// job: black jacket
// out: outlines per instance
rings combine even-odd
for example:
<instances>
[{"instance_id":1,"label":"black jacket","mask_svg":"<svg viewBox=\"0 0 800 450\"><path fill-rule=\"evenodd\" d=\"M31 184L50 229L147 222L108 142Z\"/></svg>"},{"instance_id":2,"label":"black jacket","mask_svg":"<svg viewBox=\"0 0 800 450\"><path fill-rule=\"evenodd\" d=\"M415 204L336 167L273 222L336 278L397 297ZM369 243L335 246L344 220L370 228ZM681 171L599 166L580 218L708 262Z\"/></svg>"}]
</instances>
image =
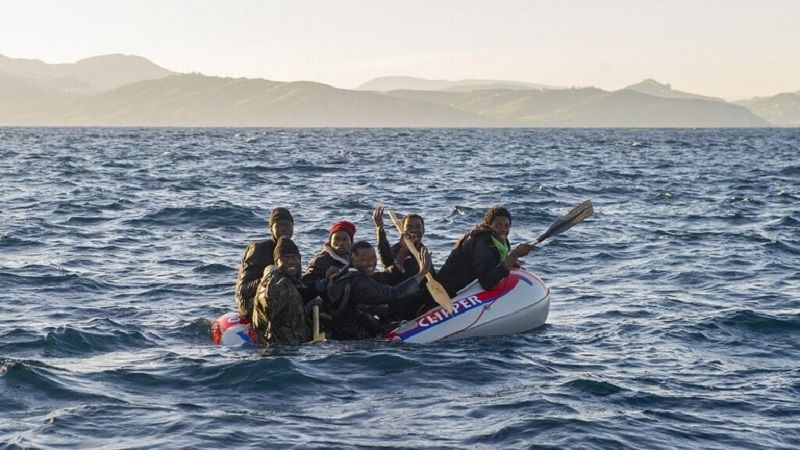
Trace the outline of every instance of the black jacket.
<instances>
[{"instance_id":1,"label":"black jacket","mask_svg":"<svg viewBox=\"0 0 800 450\"><path fill-rule=\"evenodd\" d=\"M257 288L266 268L274 264L273 253L276 244L273 238L249 244L247 248L241 262L237 278L235 290L235 299L240 316L245 317L251 317Z\"/></svg>"},{"instance_id":2,"label":"black jacket","mask_svg":"<svg viewBox=\"0 0 800 450\"><path fill-rule=\"evenodd\" d=\"M369 276L351 267L347 272L337 275L329 285L327 298L323 304L323 311L332 317L328 329L330 339L341 340L365 339L379 336L381 332L379 318L375 317L373 313L375 305L398 303L415 296L417 292L417 282L412 278L407 279L394 286L383 283L396 281L396 275L387 272L379 273Z\"/></svg>"},{"instance_id":3,"label":"black jacket","mask_svg":"<svg viewBox=\"0 0 800 450\"><path fill-rule=\"evenodd\" d=\"M500 259L500 253L493 244L491 230L481 230L465 236L451 252L438 274L437 279L445 288L451 297L477 278L482 288L486 290L494 288L500 280L508 276L509 271Z\"/></svg>"},{"instance_id":4,"label":"black jacket","mask_svg":"<svg viewBox=\"0 0 800 450\"><path fill-rule=\"evenodd\" d=\"M380 259L384 267L388 269L394 265L395 259L401 248L401 241L390 247L384 229L378 230L378 251ZM420 268L416 259L410 253L403 262L401 267L402 271L399 271L405 276L402 278L409 278L417 274ZM436 278L436 272L434 268L431 268L431 274Z\"/></svg>"},{"instance_id":5,"label":"black jacket","mask_svg":"<svg viewBox=\"0 0 800 450\"><path fill-rule=\"evenodd\" d=\"M349 261L340 256L335 254L332 249L326 245L323 250L318 253L310 260L304 273L301 278L304 284L316 292L324 294L324 283L327 270L331 267L342 268L349 265Z\"/></svg>"}]
</instances>

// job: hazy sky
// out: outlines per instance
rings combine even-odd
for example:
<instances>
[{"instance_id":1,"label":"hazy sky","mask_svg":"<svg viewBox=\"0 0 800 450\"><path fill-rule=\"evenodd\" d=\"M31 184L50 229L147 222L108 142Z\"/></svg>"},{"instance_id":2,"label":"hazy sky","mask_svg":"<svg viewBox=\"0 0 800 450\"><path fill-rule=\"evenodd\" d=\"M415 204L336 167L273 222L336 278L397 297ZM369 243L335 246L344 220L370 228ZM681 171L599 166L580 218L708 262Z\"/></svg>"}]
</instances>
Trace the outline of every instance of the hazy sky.
<instances>
[{"instance_id":1,"label":"hazy sky","mask_svg":"<svg viewBox=\"0 0 800 450\"><path fill-rule=\"evenodd\" d=\"M406 75L440 79L484 78L510 79L564 86L593 86L614 90L650 77L672 84L672 88L732 99L800 90L800 0L564 0L556 1L412 0L240 1L164 0L151 1L99 0L70 1L0 0L0 55L69 63L85 57L111 53L137 54L169 69L182 72L196 71L211 75L258 77L282 81L314 80L349 89L377 76Z\"/></svg>"}]
</instances>

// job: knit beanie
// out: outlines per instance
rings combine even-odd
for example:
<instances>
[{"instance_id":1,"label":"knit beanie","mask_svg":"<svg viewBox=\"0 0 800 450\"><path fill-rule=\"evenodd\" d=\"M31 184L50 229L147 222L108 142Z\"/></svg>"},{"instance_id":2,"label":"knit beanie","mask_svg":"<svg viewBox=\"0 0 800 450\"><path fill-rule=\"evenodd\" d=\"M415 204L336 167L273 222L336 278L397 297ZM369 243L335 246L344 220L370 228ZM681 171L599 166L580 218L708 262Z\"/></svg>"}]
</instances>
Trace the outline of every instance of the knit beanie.
<instances>
[{"instance_id":1,"label":"knit beanie","mask_svg":"<svg viewBox=\"0 0 800 450\"><path fill-rule=\"evenodd\" d=\"M356 232L356 227L353 223L346 220L340 220L333 225L330 229L330 235L338 231L345 231L350 237L352 241Z\"/></svg>"},{"instance_id":2,"label":"knit beanie","mask_svg":"<svg viewBox=\"0 0 800 450\"><path fill-rule=\"evenodd\" d=\"M277 221L286 220L291 221L293 224L294 222L293 218L289 210L283 207L276 207L271 211L269 219L269 225L270 229Z\"/></svg>"},{"instance_id":3,"label":"knit beanie","mask_svg":"<svg viewBox=\"0 0 800 450\"><path fill-rule=\"evenodd\" d=\"M278 261L281 256L294 255L299 255L299 249L291 239L286 237L282 237L278 239L278 240L273 251L273 257L274 261Z\"/></svg>"}]
</instances>

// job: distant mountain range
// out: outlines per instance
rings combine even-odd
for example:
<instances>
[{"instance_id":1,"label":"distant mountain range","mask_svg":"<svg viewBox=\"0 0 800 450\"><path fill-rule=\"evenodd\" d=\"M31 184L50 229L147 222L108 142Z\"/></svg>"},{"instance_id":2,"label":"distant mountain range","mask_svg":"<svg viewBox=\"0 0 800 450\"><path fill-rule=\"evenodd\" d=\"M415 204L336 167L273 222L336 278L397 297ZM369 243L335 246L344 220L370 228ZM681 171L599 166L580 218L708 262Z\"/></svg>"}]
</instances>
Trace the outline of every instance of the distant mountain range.
<instances>
[{"instance_id":1,"label":"distant mountain range","mask_svg":"<svg viewBox=\"0 0 800 450\"><path fill-rule=\"evenodd\" d=\"M0 55L0 73L37 81L44 85L58 90L70 92L95 93L111 89L135 82L145 80L163 78L175 73L160 67L143 57L114 54L87 58L74 63L60 64L48 64L38 60L24 59L13 59Z\"/></svg>"},{"instance_id":2,"label":"distant mountain range","mask_svg":"<svg viewBox=\"0 0 800 450\"><path fill-rule=\"evenodd\" d=\"M514 90L537 89L562 89L552 86L517 81L501 80L491 80L471 79L455 81L441 80L432 80L414 77L398 76L376 78L367 82L355 89L360 90L368 90L382 92L401 90L444 91L470 92L476 90L505 89Z\"/></svg>"},{"instance_id":3,"label":"distant mountain range","mask_svg":"<svg viewBox=\"0 0 800 450\"><path fill-rule=\"evenodd\" d=\"M707 100L721 102L725 103L724 99L699 95L676 90L673 90L669 84L662 84L652 79L648 79L639 83L626 87L625 90L631 90L656 97L669 98L692 99Z\"/></svg>"},{"instance_id":4,"label":"distant mountain range","mask_svg":"<svg viewBox=\"0 0 800 450\"><path fill-rule=\"evenodd\" d=\"M368 82L353 91L308 81L280 82L261 79L225 78L172 72L138 56L108 55L85 59L73 64L48 64L41 61L0 57L0 125L13 126L222 126L343 127L747 127L800 125L800 93L788 93L733 104L717 98L673 90L670 85L647 80L617 91L606 91L595 88L566 88L504 80L431 80L409 77L382 77Z\"/></svg>"},{"instance_id":5,"label":"distant mountain range","mask_svg":"<svg viewBox=\"0 0 800 450\"><path fill-rule=\"evenodd\" d=\"M800 126L800 91L793 93L783 93L771 97L756 99L752 101L742 102L752 112L776 126Z\"/></svg>"}]
</instances>

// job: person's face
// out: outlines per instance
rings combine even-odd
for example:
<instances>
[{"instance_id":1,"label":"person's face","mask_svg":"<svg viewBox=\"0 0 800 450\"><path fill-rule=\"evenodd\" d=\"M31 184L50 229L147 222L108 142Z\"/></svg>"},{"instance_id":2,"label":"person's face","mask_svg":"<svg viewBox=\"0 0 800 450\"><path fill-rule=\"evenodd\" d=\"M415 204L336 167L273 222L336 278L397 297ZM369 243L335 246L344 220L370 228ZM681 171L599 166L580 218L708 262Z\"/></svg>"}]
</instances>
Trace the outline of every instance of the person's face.
<instances>
[{"instance_id":1,"label":"person's face","mask_svg":"<svg viewBox=\"0 0 800 450\"><path fill-rule=\"evenodd\" d=\"M404 230L405 232L413 235L415 242L420 241L424 233L424 226L422 220L414 217L407 219L404 223Z\"/></svg>"},{"instance_id":2,"label":"person's face","mask_svg":"<svg viewBox=\"0 0 800 450\"><path fill-rule=\"evenodd\" d=\"M361 272L371 275L375 272L377 261L376 252L371 248L365 248L363 249L359 249L355 254L351 256L351 265Z\"/></svg>"},{"instance_id":3,"label":"person's face","mask_svg":"<svg viewBox=\"0 0 800 450\"><path fill-rule=\"evenodd\" d=\"M276 262L276 267L281 271L287 275L292 276L299 275L301 268L301 258L299 254L281 255Z\"/></svg>"},{"instance_id":4,"label":"person's face","mask_svg":"<svg viewBox=\"0 0 800 450\"><path fill-rule=\"evenodd\" d=\"M349 254L352 246L352 241L349 234L344 231L337 231L330 236L329 243L333 249L336 254L343 256Z\"/></svg>"},{"instance_id":5,"label":"person's face","mask_svg":"<svg viewBox=\"0 0 800 450\"><path fill-rule=\"evenodd\" d=\"M273 235L276 240L282 237L291 238L293 234L293 222L289 220L279 220L271 225L271 231Z\"/></svg>"},{"instance_id":6,"label":"person's face","mask_svg":"<svg viewBox=\"0 0 800 450\"><path fill-rule=\"evenodd\" d=\"M509 219L504 216L500 216L494 218L491 223L490 226L497 236L502 240L506 240L508 236L510 229L511 225Z\"/></svg>"}]
</instances>

